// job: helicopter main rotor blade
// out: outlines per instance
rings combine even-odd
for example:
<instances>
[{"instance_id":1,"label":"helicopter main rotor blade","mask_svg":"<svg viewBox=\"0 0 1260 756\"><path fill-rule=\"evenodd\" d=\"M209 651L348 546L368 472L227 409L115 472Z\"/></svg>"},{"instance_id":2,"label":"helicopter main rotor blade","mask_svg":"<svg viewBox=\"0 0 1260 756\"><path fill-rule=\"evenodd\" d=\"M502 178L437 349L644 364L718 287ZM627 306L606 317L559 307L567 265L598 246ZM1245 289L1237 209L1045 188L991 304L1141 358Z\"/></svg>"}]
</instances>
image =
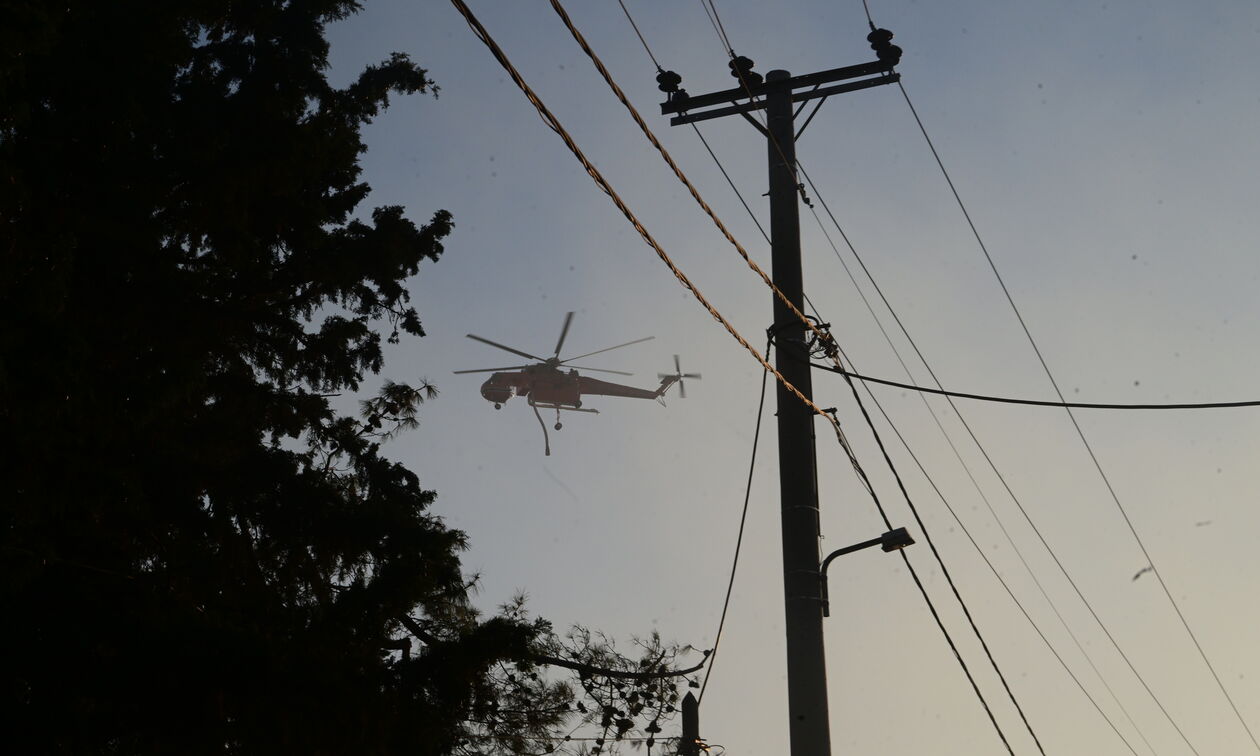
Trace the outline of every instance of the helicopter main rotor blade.
<instances>
[{"instance_id":1,"label":"helicopter main rotor blade","mask_svg":"<svg viewBox=\"0 0 1260 756\"><path fill-rule=\"evenodd\" d=\"M567 366L573 369L587 371L601 372L629 376L634 375L633 373L624 371L575 366Z\"/></svg>"},{"instance_id":2,"label":"helicopter main rotor blade","mask_svg":"<svg viewBox=\"0 0 1260 756\"><path fill-rule=\"evenodd\" d=\"M553 357L557 358L560 352L567 335L572 320L574 316L574 312L571 311L566 314L561 333L556 346Z\"/></svg>"},{"instance_id":3,"label":"helicopter main rotor blade","mask_svg":"<svg viewBox=\"0 0 1260 756\"><path fill-rule=\"evenodd\" d=\"M470 373L493 372L523 369L530 366L521 365L523 366L515 366L495 368L463 370L453 371L453 374L465 374Z\"/></svg>"},{"instance_id":4,"label":"helicopter main rotor blade","mask_svg":"<svg viewBox=\"0 0 1260 756\"><path fill-rule=\"evenodd\" d=\"M482 337L472 334L465 335L471 339L484 343L509 352L523 357L543 362L545 359L498 343Z\"/></svg>"},{"instance_id":5,"label":"helicopter main rotor blade","mask_svg":"<svg viewBox=\"0 0 1260 756\"><path fill-rule=\"evenodd\" d=\"M603 349L577 356L569 358L560 363L565 364L574 360L580 359L638 343L653 339L655 336L650 336Z\"/></svg>"}]
</instances>

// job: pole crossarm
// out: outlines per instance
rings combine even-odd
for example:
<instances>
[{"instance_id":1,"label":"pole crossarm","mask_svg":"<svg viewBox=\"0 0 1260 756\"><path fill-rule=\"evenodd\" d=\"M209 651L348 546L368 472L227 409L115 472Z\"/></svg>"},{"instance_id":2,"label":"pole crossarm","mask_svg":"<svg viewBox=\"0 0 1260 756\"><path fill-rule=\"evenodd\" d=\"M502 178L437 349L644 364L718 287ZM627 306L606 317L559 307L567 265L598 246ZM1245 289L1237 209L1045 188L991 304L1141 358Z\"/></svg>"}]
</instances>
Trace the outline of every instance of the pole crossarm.
<instances>
[{"instance_id":1,"label":"pole crossarm","mask_svg":"<svg viewBox=\"0 0 1260 756\"><path fill-rule=\"evenodd\" d=\"M795 103L897 82L900 78L891 65L878 61L793 77L782 81L767 82L754 86L734 88L697 96L675 97L661 104L662 115L679 114L669 120L672 126L708 120L728 115L752 112L766 107L765 95L786 90L790 93L790 101ZM848 79L861 80L824 88L821 84ZM794 89L813 87L810 91L795 93ZM719 109L711 106L735 103ZM738 103L743 98L749 98L748 102ZM703 108L712 108L694 112Z\"/></svg>"}]
</instances>

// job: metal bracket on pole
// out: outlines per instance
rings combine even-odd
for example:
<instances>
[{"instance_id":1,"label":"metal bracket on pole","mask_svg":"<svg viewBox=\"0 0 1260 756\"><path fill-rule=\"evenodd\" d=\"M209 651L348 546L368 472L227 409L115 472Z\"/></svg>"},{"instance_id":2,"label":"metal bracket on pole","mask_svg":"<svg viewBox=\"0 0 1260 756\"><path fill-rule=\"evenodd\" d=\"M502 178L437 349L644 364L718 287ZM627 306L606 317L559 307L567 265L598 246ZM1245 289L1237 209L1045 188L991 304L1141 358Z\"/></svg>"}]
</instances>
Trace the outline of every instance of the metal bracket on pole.
<instances>
[{"instance_id":1,"label":"metal bracket on pole","mask_svg":"<svg viewBox=\"0 0 1260 756\"><path fill-rule=\"evenodd\" d=\"M824 617L830 616L829 609L829 593L827 575L827 571L830 564L834 559L840 556L878 545L886 552L897 551L915 543L913 538L906 529L902 527L891 530L876 538L833 551L822 562L819 573L822 591L822 609Z\"/></svg>"}]
</instances>

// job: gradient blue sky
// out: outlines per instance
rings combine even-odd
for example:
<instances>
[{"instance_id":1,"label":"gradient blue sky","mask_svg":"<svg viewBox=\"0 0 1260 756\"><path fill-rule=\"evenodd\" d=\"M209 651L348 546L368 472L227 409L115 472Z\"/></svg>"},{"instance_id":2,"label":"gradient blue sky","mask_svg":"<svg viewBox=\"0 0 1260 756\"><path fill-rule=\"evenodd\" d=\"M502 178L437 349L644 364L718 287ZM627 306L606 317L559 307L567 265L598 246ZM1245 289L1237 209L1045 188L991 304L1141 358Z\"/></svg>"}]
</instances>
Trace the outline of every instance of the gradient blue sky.
<instances>
[{"instance_id":1,"label":"gradient blue sky","mask_svg":"<svg viewBox=\"0 0 1260 756\"><path fill-rule=\"evenodd\" d=\"M595 186L447 3L369 0L365 12L332 28L335 80L395 50L411 53L442 86L441 98L402 98L369 129L364 168L374 204L403 204L418 222L444 207L457 221L443 260L422 270L412 287L428 336L392 349L385 378L434 381L443 393L424 410L422 427L390 448L440 494L436 510L472 539L465 565L483 576L478 603L489 610L523 589L533 610L560 625L581 621L624 640L651 631L705 649L713 643L744 491L761 369L686 293ZM906 51L899 72L1063 391L1081 402L1233 401L1260 397L1260 244L1260 5L1253 2L927 2L871 0L874 17ZM895 86L829 99L798 145L798 156L941 380L955 390L1049 399L1054 395ZM1260 409L1149 413L1081 411L1078 417L1140 536L1252 730L1260 733L1260 515L1257 510ZM1147 563L1061 409L957 404L1025 509L1110 632L1200 754L1255 752L1152 575L1132 579ZM827 639L833 753L893 755L1005 753L899 560L871 550L833 564ZM544 0L482 1L469 3L532 85L697 286L753 342L761 345L772 297L668 173ZM920 400L895 389L873 390L981 548L1071 669L1137 753L1191 753L1081 603L946 404L930 401L977 482L974 486ZM755 475L748 530L728 623L701 715L701 734L733 755L787 752L776 460L769 421ZM894 461L1048 754L1104 755L1130 752L1047 649L882 420ZM516 358L464 338L469 331L535 353L550 353L566 310L578 312L565 353L578 354L651 334L657 339L584 362L637 373L627 382L650 387L676 354L705 377L668 405L612 399L589 402L603 414L568 416L545 458L537 420L519 399L497 412L477 394L482 377L449 371L512 364ZM861 2L716 2L736 51L768 69L803 73L870 60ZM658 114L654 69L614 0L569 1L570 14L693 181L761 264L770 265L766 245L690 129L672 127ZM806 290L863 372L896 379L905 375L812 217L802 209ZM655 54L695 94L731 86L723 50L698 2L626 0ZM818 442L824 551L875 536L884 528L828 430L820 425ZM1035 752L921 540L909 551L1018 754ZM728 118L701 127L764 224L765 142L742 119ZM815 376L819 404L834 406L895 522L919 533L842 381ZM1002 532L1003 525L1114 694L1110 694L1053 613ZM927 377L882 307L875 309L919 381Z\"/></svg>"}]
</instances>

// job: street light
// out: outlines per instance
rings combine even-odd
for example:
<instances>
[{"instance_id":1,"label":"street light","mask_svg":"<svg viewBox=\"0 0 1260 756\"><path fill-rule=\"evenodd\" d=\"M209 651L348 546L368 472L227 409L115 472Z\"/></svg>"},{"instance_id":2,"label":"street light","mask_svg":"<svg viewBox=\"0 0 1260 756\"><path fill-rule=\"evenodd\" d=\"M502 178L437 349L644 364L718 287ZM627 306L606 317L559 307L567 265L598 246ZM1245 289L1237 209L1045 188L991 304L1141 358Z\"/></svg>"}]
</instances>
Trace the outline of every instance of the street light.
<instances>
[{"instance_id":1,"label":"street light","mask_svg":"<svg viewBox=\"0 0 1260 756\"><path fill-rule=\"evenodd\" d=\"M829 594L827 578L827 568L836 557L878 545L886 552L897 551L916 543L906 529L902 527L886 532L877 538L839 549L830 553L823 561L820 569L823 598L822 603L823 617L829 616Z\"/></svg>"}]
</instances>

